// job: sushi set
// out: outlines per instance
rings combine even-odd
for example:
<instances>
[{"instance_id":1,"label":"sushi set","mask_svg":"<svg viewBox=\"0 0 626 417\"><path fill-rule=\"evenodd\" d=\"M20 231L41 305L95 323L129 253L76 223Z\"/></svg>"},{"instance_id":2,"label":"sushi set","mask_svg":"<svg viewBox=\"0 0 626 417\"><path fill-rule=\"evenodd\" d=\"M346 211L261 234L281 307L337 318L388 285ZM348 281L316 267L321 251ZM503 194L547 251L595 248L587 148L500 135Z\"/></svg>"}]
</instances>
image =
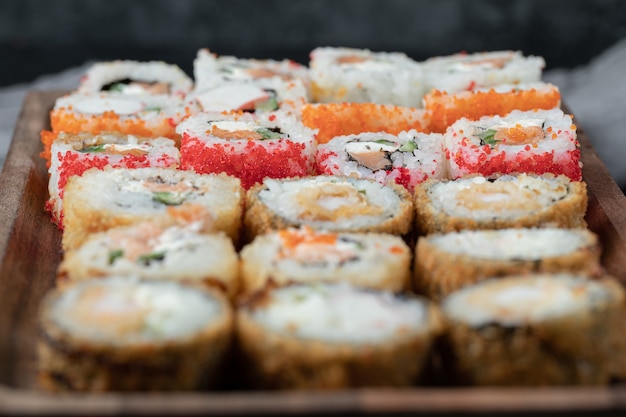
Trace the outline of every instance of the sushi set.
<instances>
[{"instance_id":1,"label":"sushi set","mask_svg":"<svg viewBox=\"0 0 626 417\"><path fill-rule=\"evenodd\" d=\"M310 64L220 56L206 49L198 50L193 80L176 66L162 62L111 61L93 64L74 91L31 92L25 102L2 176L3 227L0 244L0 413L74 410L87 415L93 401L103 404L105 414L123 412L264 414L271 413L464 411L463 404L491 411L571 410L578 406L607 412L624 406L626 369L626 228L625 199L571 114L564 110L557 86L541 82L544 59L512 51L460 54L417 62L402 53L322 46L312 51ZM147 390L159 393L155 404L147 406L141 401Z\"/></svg>"}]
</instances>

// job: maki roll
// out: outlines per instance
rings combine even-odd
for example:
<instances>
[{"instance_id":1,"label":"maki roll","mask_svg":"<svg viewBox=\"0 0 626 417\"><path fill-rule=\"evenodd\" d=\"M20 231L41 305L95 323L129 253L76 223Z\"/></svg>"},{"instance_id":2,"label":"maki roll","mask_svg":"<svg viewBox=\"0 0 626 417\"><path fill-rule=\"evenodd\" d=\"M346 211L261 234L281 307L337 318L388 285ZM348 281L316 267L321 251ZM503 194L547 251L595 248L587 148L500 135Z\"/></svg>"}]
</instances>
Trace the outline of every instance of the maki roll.
<instances>
[{"instance_id":1,"label":"maki roll","mask_svg":"<svg viewBox=\"0 0 626 417\"><path fill-rule=\"evenodd\" d=\"M92 93L78 93L74 92L57 99L53 108L50 113L51 131L45 130L41 131L41 140L44 146L41 156L50 163L50 148L60 132L77 134L83 132L94 134L111 131L143 137L164 137L177 140L175 128L182 120L198 111L196 106L179 98L163 95L147 95Z\"/></svg>"},{"instance_id":2,"label":"maki roll","mask_svg":"<svg viewBox=\"0 0 626 417\"><path fill-rule=\"evenodd\" d=\"M574 181L563 175L557 176L547 174L542 176L522 174L517 176L505 175L492 181L480 176L447 181L428 180L417 186L415 194L416 222L421 234L444 233L469 229L499 229L517 227L543 227L582 228L586 227L585 215L587 206L587 194L586 183Z\"/></svg>"},{"instance_id":3,"label":"maki roll","mask_svg":"<svg viewBox=\"0 0 626 417\"><path fill-rule=\"evenodd\" d=\"M575 126L572 122L572 117L563 113L560 109L547 110L514 111L505 116L486 116L476 121L472 121L462 118L449 127L444 136L444 146L446 157L449 161L449 172L452 179L472 174L477 174L488 177L520 172L540 174L551 173L557 175L564 174L574 181L582 180L582 164L580 160L580 150Z\"/></svg>"},{"instance_id":4,"label":"maki roll","mask_svg":"<svg viewBox=\"0 0 626 417\"><path fill-rule=\"evenodd\" d=\"M317 130L316 140L320 144L326 143L336 136L352 135L367 132L384 132L392 134L398 134L403 131L415 130L419 132L427 132L428 126L428 120L423 109L383 104L367 103L306 103L302 108L301 118L306 127Z\"/></svg>"},{"instance_id":5,"label":"maki roll","mask_svg":"<svg viewBox=\"0 0 626 417\"><path fill-rule=\"evenodd\" d=\"M540 81L545 62L542 57L532 56L525 56L519 51L489 51L491 52L462 53L446 56L432 57L421 63L427 81L428 91L435 89L451 93L483 87L489 87L501 84L515 84L536 82Z\"/></svg>"},{"instance_id":6,"label":"maki roll","mask_svg":"<svg viewBox=\"0 0 626 417\"><path fill-rule=\"evenodd\" d=\"M330 389L375 386L410 386L418 381L427 362L433 341L441 332L443 328L438 308L422 299L354 287L344 284L291 285L267 290L256 295L237 310L237 333L249 377L253 384L262 388L297 389Z\"/></svg>"},{"instance_id":7,"label":"maki roll","mask_svg":"<svg viewBox=\"0 0 626 417\"><path fill-rule=\"evenodd\" d=\"M102 170L92 168L80 176L71 177L67 183L64 195L64 229L62 244L65 251L78 247L91 233L104 231L113 227L133 224L149 220L164 226L200 223L199 228L203 233L211 233L217 231L224 231L234 242L238 242L245 194L238 179L224 174L201 175L188 171L183 171L161 168L113 169L109 168Z\"/></svg>"},{"instance_id":8,"label":"maki roll","mask_svg":"<svg viewBox=\"0 0 626 417\"><path fill-rule=\"evenodd\" d=\"M233 114L219 114L201 113L190 118L178 126L177 131L181 136L181 168L201 173L215 173L224 172L239 178L246 189L262 181L264 177L273 178L297 177L310 175L313 169L315 139L313 131L305 127L291 116L281 113L272 113L267 115Z\"/></svg>"},{"instance_id":9,"label":"maki roll","mask_svg":"<svg viewBox=\"0 0 626 417\"><path fill-rule=\"evenodd\" d=\"M74 175L79 175L91 168L103 168L107 166L114 168L131 168L152 167L175 168L179 166L180 155L174 141L166 138L146 138L114 132L106 132L95 135L87 133L71 134L61 132L51 146L51 164L49 170L49 199L45 206L51 213L54 222L61 228L63 216L62 205L64 188L68 178Z\"/></svg>"},{"instance_id":10,"label":"maki roll","mask_svg":"<svg viewBox=\"0 0 626 417\"><path fill-rule=\"evenodd\" d=\"M204 388L216 382L218 369L230 344L233 325L233 313L227 299L219 292L200 287L186 286L176 282L144 281L130 278L108 277L103 279L82 281L48 293L41 305L39 314L40 332L38 351L40 387L50 391L174 391Z\"/></svg>"},{"instance_id":11,"label":"maki roll","mask_svg":"<svg viewBox=\"0 0 626 417\"><path fill-rule=\"evenodd\" d=\"M403 53L397 52L375 52L365 49L338 47L318 47L311 51L309 64L312 83L312 101L325 103L332 102L350 102L387 104L411 107L421 107L422 101L426 86L422 71L421 66Z\"/></svg>"},{"instance_id":12,"label":"maki roll","mask_svg":"<svg viewBox=\"0 0 626 417\"><path fill-rule=\"evenodd\" d=\"M491 277L528 273L548 273L567 272L593 277L598 276L603 272L600 262L601 248L596 235L587 229L531 228L464 231L429 235L418 240L416 251L414 273L414 287L416 291L433 299L438 300L461 288Z\"/></svg>"},{"instance_id":13,"label":"maki roll","mask_svg":"<svg viewBox=\"0 0 626 417\"><path fill-rule=\"evenodd\" d=\"M193 95L205 112L215 112L238 110L249 112L267 112L274 111L279 109L299 114L301 106L308 101L309 79L308 68L291 60L278 61L274 60L245 59L232 56L218 56L207 49L200 49L194 62L194 72L196 80L196 84Z\"/></svg>"},{"instance_id":14,"label":"maki roll","mask_svg":"<svg viewBox=\"0 0 626 417\"><path fill-rule=\"evenodd\" d=\"M193 282L215 287L225 292L230 299L234 299L239 289L239 260L231 239L221 232L209 234L199 233L197 224L164 227L152 222L147 221L127 226L115 227L103 232L91 234L82 245L65 253L59 268L57 282L62 283L97 278L110 275L127 276L134 276L146 279Z\"/></svg>"},{"instance_id":15,"label":"maki roll","mask_svg":"<svg viewBox=\"0 0 626 417\"><path fill-rule=\"evenodd\" d=\"M113 61L95 63L89 68L81 79L77 92L82 93L97 93L104 92L112 94L141 95L165 95L174 97L183 98L190 92L193 86L193 81L178 66L161 61L142 62L129 60L117 60Z\"/></svg>"},{"instance_id":16,"label":"maki roll","mask_svg":"<svg viewBox=\"0 0 626 417\"><path fill-rule=\"evenodd\" d=\"M244 220L246 241L250 241L255 237L268 231L292 227L307 226L317 230L340 232L377 232L403 236L411 233L414 214L414 207L409 193L405 188L394 184L384 185L372 180L321 175L309 177L290 179L267 179L248 190L246 198L246 210Z\"/></svg>"},{"instance_id":17,"label":"maki roll","mask_svg":"<svg viewBox=\"0 0 626 417\"><path fill-rule=\"evenodd\" d=\"M319 174L356 177L373 179L381 183L394 183L404 186L412 193L416 185L429 178L442 179L446 176L443 153L443 140L441 134L425 134L413 130L395 135L384 133L364 133L352 135L335 137L325 144L319 145L316 154L316 167Z\"/></svg>"},{"instance_id":18,"label":"maki roll","mask_svg":"<svg viewBox=\"0 0 626 417\"><path fill-rule=\"evenodd\" d=\"M472 120L477 120L484 116L504 116L515 110L526 111L536 109L543 109L548 110L561 107L561 96L558 87L552 84L540 82L533 83L513 84L503 84L492 87L486 87L454 93L448 93L444 91L434 90L424 96L424 110L429 114L429 129L434 132L444 133L448 127L461 118Z\"/></svg>"},{"instance_id":19,"label":"maki roll","mask_svg":"<svg viewBox=\"0 0 626 417\"><path fill-rule=\"evenodd\" d=\"M596 280L569 274L540 274L532 275L510 276L494 280L487 280L452 293L442 301L441 308L449 323L447 338L451 357L447 359L456 383L474 385L601 385L609 383L616 355L623 355L623 344L616 351L615 334L623 334L624 302L624 290L618 282L608 277Z\"/></svg>"},{"instance_id":20,"label":"maki roll","mask_svg":"<svg viewBox=\"0 0 626 417\"><path fill-rule=\"evenodd\" d=\"M298 229L292 228L271 232L258 236L240 251L243 289L248 293L262 288L271 282L279 286L292 282L312 283L317 282L348 282L354 285L390 291L401 291L408 287L410 279L410 249L401 238L392 235L376 233L340 233L316 231L306 226Z\"/></svg>"}]
</instances>

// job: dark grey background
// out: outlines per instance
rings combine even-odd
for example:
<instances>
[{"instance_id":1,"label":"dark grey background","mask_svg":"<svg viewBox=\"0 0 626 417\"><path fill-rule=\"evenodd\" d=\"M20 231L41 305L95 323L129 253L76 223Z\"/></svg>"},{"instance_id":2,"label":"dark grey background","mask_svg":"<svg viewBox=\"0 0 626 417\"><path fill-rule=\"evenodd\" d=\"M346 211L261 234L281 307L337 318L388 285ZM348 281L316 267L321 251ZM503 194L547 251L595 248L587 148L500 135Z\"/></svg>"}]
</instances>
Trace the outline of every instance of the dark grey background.
<instances>
[{"instance_id":1,"label":"dark grey background","mask_svg":"<svg viewBox=\"0 0 626 417\"><path fill-rule=\"evenodd\" d=\"M159 59L178 64L190 75L197 48L208 47L218 53L260 58L291 58L303 63L308 63L308 53L316 46L339 45L390 51L402 51L420 61L430 56L448 54L464 50L468 52L503 49L520 49L525 53L545 56L548 68L570 68L587 64L591 59L626 35L626 0L312 0L54 0L5 0L0 2L0 86L30 81L39 75L82 64L89 60L106 60L120 58L144 60Z\"/></svg>"}]
</instances>

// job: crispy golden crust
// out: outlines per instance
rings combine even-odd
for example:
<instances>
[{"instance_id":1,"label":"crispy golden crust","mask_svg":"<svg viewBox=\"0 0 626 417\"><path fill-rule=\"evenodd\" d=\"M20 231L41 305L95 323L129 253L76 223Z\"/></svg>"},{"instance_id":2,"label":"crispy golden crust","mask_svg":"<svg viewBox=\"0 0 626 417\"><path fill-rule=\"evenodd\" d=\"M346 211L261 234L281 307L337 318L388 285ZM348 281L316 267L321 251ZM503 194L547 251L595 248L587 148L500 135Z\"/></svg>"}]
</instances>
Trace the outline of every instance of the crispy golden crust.
<instances>
[{"instance_id":1,"label":"crispy golden crust","mask_svg":"<svg viewBox=\"0 0 626 417\"><path fill-rule=\"evenodd\" d=\"M280 216L271 210L259 197L259 193L268 188L263 184L257 184L248 190L246 196L246 207L244 219L244 243L249 243L257 236L272 230L284 229L290 227L301 227L304 223L293 222ZM386 187L391 187L400 198L400 202L396 216L384 219L376 225L371 227L347 227L344 229L335 229L336 232L375 232L391 234L401 236L408 236L412 231L414 215L414 204L409 193L404 187L395 184L391 184ZM286 179L283 181L296 181L299 179ZM307 223L310 226L314 228L314 225Z\"/></svg>"},{"instance_id":2,"label":"crispy golden crust","mask_svg":"<svg viewBox=\"0 0 626 417\"><path fill-rule=\"evenodd\" d=\"M587 226L584 216L586 212L588 199L586 182L569 181L567 196L542 209L533 211L527 215L509 219L494 216L485 222L465 217L456 217L436 209L432 204L429 194L429 188L440 181L430 179L417 186L415 190L416 228L420 235L426 235L434 233L444 233L465 230L513 228L517 227L548 227L583 228Z\"/></svg>"},{"instance_id":3,"label":"crispy golden crust","mask_svg":"<svg viewBox=\"0 0 626 417\"><path fill-rule=\"evenodd\" d=\"M451 379L460 384L475 385L537 386L544 385L597 385L606 384L610 381L616 361L615 345L616 339L610 336L624 323L623 290L617 282L604 279L613 296L606 303L598 302L597 307L592 310L514 327L506 327L493 323L475 329L464 323L449 319L449 330L445 338L445 352Z\"/></svg>"},{"instance_id":4,"label":"crispy golden crust","mask_svg":"<svg viewBox=\"0 0 626 417\"><path fill-rule=\"evenodd\" d=\"M428 316L430 321L427 331L391 340L387 343L378 345L335 344L289 337L271 332L254 320L244 307L237 312L237 331L239 346L246 367L248 379L255 388L274 389L331 389L357 387L386 386L395 387L412 385L419 381L431 352L433 341L442 331L442 321L438 308L429 304Z\"/></svg>"},{"instance_id":5,"label":"crispy golden crust","mask_svg":"<svg viewBox=\"0 0 626 417\"><path fill-rule=\"evenodd\" d=\"M502 260L489 260L472 257L466 254L451 253L435 245L426 237L420 237L416 247L413 274L413 285L415 291L435 300L439 300L460 288L473 284L488 278L529 273L549 273L568 272L592 277L599 276L602 272L600 261L601 249L596 238L591 245L561 256L547 257L534 260L522 260L518 259Z\"/></svg>"},{"instance_id":6,"label":"crispy golden crust","mask_svg":"<svg viewBox=\"0 0 626 417\"><path fill-rule=\"evenodd\" d=\"M234 315L227 301L221 293L213 290L208 290L221 304L223 314L199 333L184 339L156 343L147 343L128 346L116 346L112 344L100 344L84 340L62 329L50 320L44 309L41 319L38 349L39 381L41 388L50 391L138 391L191 390L205 387L214 384L216 377L215 373L231 343Z\"/></svg>"}]
</instances>

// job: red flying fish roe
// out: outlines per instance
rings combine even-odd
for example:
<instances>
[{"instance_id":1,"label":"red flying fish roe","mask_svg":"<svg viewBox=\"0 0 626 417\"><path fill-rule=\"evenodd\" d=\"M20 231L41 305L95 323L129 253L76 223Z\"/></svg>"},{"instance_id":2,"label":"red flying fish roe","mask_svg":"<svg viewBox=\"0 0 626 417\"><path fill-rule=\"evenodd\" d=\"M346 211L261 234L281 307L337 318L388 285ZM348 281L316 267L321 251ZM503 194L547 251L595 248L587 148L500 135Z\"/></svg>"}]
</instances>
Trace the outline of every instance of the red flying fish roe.
<instances>
[{"instance_id":1,"label":"red flying fish roe","mask_svg":"<svg viewBox=\"0 0 626 417\"><path fill-rule=\"evenodd\" d=\"M181 140L181 168L194 171L203 174L224 172L237 177L241 180L242 186L247 189L260 182L266 177L275 178L284 178L305 176L309 174L309 159L306 155L306 144L279 139L271 146L266 146L253 140L248 141L243 152L237 152L234 146L224 143L216 143L208 144L183 132Z\"/></svg>"}]
</instances>

